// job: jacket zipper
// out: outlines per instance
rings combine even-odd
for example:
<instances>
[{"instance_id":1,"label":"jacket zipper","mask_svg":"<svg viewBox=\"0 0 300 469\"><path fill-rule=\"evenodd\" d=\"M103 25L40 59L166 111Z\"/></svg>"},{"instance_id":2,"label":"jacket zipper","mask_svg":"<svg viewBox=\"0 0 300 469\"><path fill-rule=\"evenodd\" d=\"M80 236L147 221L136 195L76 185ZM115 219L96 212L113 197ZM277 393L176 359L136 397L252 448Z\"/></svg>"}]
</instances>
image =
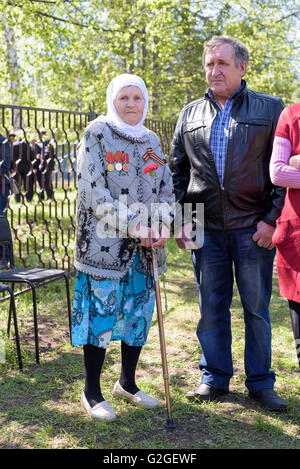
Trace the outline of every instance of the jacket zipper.
<instances>
[{"instance_id":1,"label":"jacket zipper","mask_svg":"<svg viewBox=\"0 0 300 469\"><path fill-rule=\"evenodd\" d=\"M245 142L243 143L247 144L248 140L248 130L249 124L245 124Z\"/></svg>"},{"instance_id":2,"label":"jacket zipper","mask_svg":"<svg viewBox=\"0 0 300 469\"><path fill-rule=\"evenodd\" d=\"M229 140L231 135L232 123L232 111L231 109L231 114L228 126L227 144L226 151L226 156L224 170L223 179L223 183L220 181L222 203L223 213L223 219L224 229L226 229L226 219L225 212L226 214L225 203L225 197L224 193L225 189L224 184L225 179L227 170L229 163L227 155L228 149Z\"/></svg>"}]
</instances>

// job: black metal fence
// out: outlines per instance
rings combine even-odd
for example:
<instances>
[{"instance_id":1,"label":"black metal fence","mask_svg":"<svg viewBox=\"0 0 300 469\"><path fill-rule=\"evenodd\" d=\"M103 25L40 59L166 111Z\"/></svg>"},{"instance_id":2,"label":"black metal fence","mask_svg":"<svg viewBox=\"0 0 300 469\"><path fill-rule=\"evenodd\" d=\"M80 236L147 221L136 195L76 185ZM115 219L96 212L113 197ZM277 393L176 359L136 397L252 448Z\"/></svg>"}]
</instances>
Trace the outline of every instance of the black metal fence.
<instances>
[{"instance_id":1,"label":"black metal fence","mask_svg":"<svg viewBox=\"0 0 300 469\"><path fill-rule=\"evenodd\" d=\"M13 234L15 258L18 264L26 267L36 265L73 270L73 255L77 182L76 167L76 148L89 121L95 117L94 113L4 105L0 105L0 214L7 214ZM168 158L175 123L148 119L145 124L159 136L164 153ZM0 253L0 262L4 261L4 253Z\"/></svg>"}]
</instances>

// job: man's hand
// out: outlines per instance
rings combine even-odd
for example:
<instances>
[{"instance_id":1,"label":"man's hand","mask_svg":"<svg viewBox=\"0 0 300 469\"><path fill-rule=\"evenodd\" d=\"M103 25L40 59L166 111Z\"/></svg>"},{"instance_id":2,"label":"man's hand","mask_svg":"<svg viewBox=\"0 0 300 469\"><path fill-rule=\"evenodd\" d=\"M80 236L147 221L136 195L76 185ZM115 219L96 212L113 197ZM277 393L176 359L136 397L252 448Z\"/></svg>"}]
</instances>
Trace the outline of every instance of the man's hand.
<instances>
[{"instance_id":1,"label":"man's hand","mask_svg":"<svg viewBox=\"0 0 300 469\"><path fill-rule=\"evenodd\" d=\"M275 230L275 227L272 226L266 223L261 220L257 225L257 230L254 234L252 238L254 242L256 242L259 247L261 247L265 248L269 250L273 249L274 246L272 242L272 237Z\"/></svg>"},{"instance_id":2,"label":"man's hand","mask_svg":"<svg viewBox=\"0 0 300 469\"><path fill-rule=\"evenodd\" d=\"M194 234L193 229L193 223L189 222L180 227L178 232L174 233L175 239L175 240L179 248L184 249L197 249L199 248L193 239Z\"/></svg>"}]
</instances>

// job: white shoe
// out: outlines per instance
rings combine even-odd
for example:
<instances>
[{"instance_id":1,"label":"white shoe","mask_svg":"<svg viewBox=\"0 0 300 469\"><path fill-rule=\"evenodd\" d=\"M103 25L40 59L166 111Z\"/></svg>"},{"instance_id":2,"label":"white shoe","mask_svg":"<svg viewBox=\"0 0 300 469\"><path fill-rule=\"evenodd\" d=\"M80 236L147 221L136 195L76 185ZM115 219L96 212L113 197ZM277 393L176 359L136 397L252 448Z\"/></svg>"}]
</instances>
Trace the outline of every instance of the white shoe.
<instances>
[{"instance_id":1,"label":"white shoe","mask_svg":"<svg viewBox=\"0 0 300 469\"><path fill-rule=\"evenodd\" d=\"M117 381L114 386L113 391L113 395L127 399L127 400L141 408L154 408L159 406L159 401L155 398L148 395L142 391L138 391L137 393L133 394L130 393L123 389L121 385L120 386L119 381Z\"/></svg>"},{"instance_id":2,"label":"white shoe","mask_svg":"<svg viewBox=\"0 0 300 469\"><path fill-rule=\"evenodd\" d=\"M81 403L91 417L97 419L110 421L115 419L116 418L116 414L114 409L113 408L107 401L103 401L93 407L90 406L85 396L85 395L84 391L81 397Z\"/></svg>"}]
</instances>

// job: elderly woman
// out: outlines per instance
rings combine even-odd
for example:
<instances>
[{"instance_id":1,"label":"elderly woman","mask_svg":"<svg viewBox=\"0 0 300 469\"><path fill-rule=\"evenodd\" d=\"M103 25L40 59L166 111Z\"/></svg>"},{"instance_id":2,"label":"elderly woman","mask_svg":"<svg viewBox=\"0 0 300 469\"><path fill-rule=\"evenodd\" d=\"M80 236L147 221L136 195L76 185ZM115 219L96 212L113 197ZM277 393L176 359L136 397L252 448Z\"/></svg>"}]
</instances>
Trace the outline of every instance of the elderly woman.
<instances>
[{"instance_id":1,"label":"elderly woman","mask_svg":"<svg viewBox=\"0 0 300 469\"><path fill-rule=\"evenodd\" d=\"M154 309L155 299L148 248L159 248L163 254L168 235L166 228L170 222L168 210L161 210L161 204L172 207L174 201L172 180L169 168L162 153L158 137L143 125L147 113L148 95L144 81L136 75L122 74L113 79L107 89L107 115L101 115L88 125L78 150L78 186L75 255L75 266L77 270L72 327L72 345L83 345L85 372L85 388L80 402L91 416L98 419L112 420L116 417L115 410L103 397L100 384L100 377L106 351L111 340L121 340L121 374L113 389L113 395L126 399L136 405L145 408L158 407L157 399L146 394L137 387L135 380L135 372L142 346L146 343ZM156 169L154 173L147 172L147 168ZM165 270L165 254L163 260Z\"/></svg>"}]
</instances>

